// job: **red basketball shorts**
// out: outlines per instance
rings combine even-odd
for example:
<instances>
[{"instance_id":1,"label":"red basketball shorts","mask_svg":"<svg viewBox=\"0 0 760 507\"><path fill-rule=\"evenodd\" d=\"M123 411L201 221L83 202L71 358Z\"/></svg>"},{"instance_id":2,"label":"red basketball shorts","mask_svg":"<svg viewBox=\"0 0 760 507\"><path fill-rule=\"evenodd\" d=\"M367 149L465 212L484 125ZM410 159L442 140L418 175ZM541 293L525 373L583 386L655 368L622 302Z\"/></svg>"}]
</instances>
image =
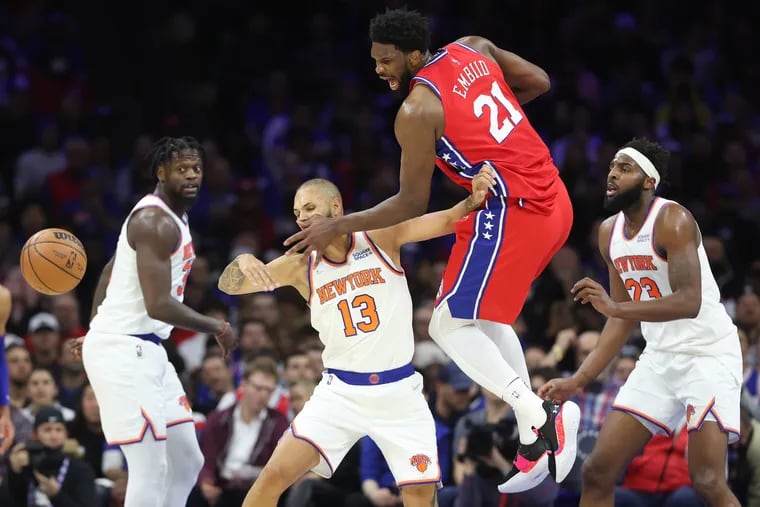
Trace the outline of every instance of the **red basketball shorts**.
<instances>
[{"instance_id":1,"label":"red basketball shorts","mask_svg":"<svg viewBox=\"0 0 760 507\"><path fill-rule=\"evenodd\" d=\"M566 242L572 225L573 213L568 193L560 178L555 181L556 197L548 209L539 209L529 202L513 198L493 198L488 200L484 209L471 213L456 224L456 240L451 252L435 306L446 302L453 317L465 319L480 319L513 324L521 311L532 283L548 264L553 256Z\"/></svg>"}]
</instances>

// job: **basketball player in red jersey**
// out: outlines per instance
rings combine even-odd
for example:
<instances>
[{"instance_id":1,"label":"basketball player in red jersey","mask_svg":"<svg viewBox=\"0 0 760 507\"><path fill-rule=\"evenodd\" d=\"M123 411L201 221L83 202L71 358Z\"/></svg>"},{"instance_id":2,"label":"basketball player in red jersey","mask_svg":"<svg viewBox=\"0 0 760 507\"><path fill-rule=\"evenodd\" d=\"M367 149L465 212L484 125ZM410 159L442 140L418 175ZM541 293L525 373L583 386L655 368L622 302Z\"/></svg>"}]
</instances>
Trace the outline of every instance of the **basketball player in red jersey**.
<instances>
[{"instance_id":1,"label":"basketball player in red jersey","mask_svg":"<svg viewBox=\"0 0 760 507\"><path fill-rule=\"evenodd\" d=\"M395 120L395 134L402 150L399 193L368 210L334 218L315 217L306 229L288 238L289 253L316 250L319 255L336 235L390 226L426 212L433 169L436 165L453 181L470 192L472 179L487 161L496 169L497 182L483 206L457 224L456 239L442 283L430 329L431 336L471 378L512 405L518 422L521 444L513 470L499 489L503 492L516 492L531 488L551 473L558 482L563 480L574 463L580 409L570 401L560 406L543 401L532 392L521 345L511 326L521 310L532 282L566 241L572 224L572 209L569 197L548 150L519 106L546 92L551 85L544 70L482 37L466 36L432 53L429 49L430 36L426 19L418 13L399 8L378 15L370 22L371 53L378 76L393 90L406 95Z\"/></svg>"}]
</instances>

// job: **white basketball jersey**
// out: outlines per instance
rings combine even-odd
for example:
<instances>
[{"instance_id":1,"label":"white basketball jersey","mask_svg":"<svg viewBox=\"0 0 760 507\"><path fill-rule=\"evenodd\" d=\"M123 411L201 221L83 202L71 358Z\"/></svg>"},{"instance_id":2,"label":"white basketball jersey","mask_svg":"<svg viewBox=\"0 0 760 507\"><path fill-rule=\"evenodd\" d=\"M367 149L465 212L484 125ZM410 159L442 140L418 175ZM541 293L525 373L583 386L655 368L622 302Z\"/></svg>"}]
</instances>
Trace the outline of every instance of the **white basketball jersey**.
<instances>
[{"instance_id":1,"label":"white basketball jersey","mask_svg":"<svg viewBox=\"0 0 760 507\"><path fill-rule=\"evenodd\" d=\"M324 345L323 360L325 367L356 372L378 372L400 367L411 362L414 350L414 342L412 328L412 302L405 274L393 266L389 256L380 250L366 233L353 233L351 238L347 254L341 263L337 263L324 259L315 267L312 256L309 265L311 325L317 330Z\"/></svg>"},{"instance_id":2,"label":"white basketball jersey","mask_svg":"<svg viewBox=\"0 0 760 507\"><path fill-rule=\"evenodd\" d=\"M641 322L642 334L647 343L647 349L698 355L713 355L738 352L737 330L722 304L718 287L712 274L704 248L700 241L698 248L701 276L701 306L697 317L664 322ZM612 228L609 247L610 258L634 301L654 300L672 294L668 273L668 262L655 251L655 222L661 209L674 201L656 197L652 203L639 232L629 239L625 234L625 218L622 212L617 214Z\"/></svg>"},{"instance_id":3,"label":"white basketball jersey","mask_svg":"<svg viewBox=\"0 0 760 507\"><path fill-rule=\"evenodd\" d=\"M185 284L195 257L190 231L186 216L178 217L161 198L154 194L148 194L137 203L123 224L117 244L113 268L105 297L90 325L92 330L108 333L131 334L155 334L164 339L168 338L173 326L149 317L145 305L137 271L136 252L129 244L127 237L127 225L131 216L138 210L147 207L160 207L175 221L180 232L180 241L170 258L171 266L171 296L182 303Z\"/></svg>"}]
</instances>

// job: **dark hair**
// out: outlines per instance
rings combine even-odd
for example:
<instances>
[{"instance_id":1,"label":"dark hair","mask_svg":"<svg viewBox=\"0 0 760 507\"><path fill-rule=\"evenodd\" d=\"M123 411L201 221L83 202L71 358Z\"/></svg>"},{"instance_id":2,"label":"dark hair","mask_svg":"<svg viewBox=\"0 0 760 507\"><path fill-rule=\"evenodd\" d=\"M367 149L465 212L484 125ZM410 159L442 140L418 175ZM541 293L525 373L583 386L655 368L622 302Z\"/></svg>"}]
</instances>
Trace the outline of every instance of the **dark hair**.
<instances>
[{"instance_id":1,"label":"dark hair","mask_svg":"<svg viewBox=\"0 0 760 507\"><path fill-rule=\"evenodd\" d=\"M265 356L258 356L246 364L244 372L244 379L249 379L251 375L258 372L263 373L272 377L277 381L279 377L278 373L277 364L273 358Z\"/></svg>"},{"instance_id":2,"label":"dark hair","mask_svg":"<svg viewBox=\"0 0 760 507\"><path fill-rule=\"evenodd\" d=\"M369 35L372 42L383 44L393 44L402 51L406 53L416 50L423 52L429 51L430 41L430 33L428 21L423 15L416 11L411 11L404 8L388 9L384 13L378 14L370 21Z\"/></svg>"},{"instance_id":3,"label":"dark hair","mask_svg":"<svg viewBox=\"0 0 760 507\"><path fill-rule=\"evenodd\" d=\"M668 176L668 165L670 154L664 147L655 141L652 141L646 138L635 138L624 145L624 147L630 147L635 149L647 157L652 163L660 174L661 182L667 182Z\"/></svg>"},{"instance_id":4,"label":"dark hair","mask_svg":"<svg viewBox=\"0 0 760 507\"><path fill-rule=\"evenodd\" d=\"M155 178L159 167L171 161L174 156L179 154L182 150L192 150L197 151L200 157L203 158L204 152L202 145L194 137L186 136L177 138L171 137L163 137L155 142L146 156L146 160L150 167L152 176Z\"/></svg>"}]
</instances>

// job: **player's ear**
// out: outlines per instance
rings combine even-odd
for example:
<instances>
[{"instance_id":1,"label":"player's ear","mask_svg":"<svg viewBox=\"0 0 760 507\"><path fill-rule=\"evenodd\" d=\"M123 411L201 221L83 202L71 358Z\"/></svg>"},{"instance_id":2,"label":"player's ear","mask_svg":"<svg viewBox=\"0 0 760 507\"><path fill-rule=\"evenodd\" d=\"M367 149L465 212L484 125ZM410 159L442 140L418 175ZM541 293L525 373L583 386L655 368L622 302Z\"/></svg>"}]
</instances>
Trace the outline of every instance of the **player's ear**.
<instances>
[{"instance_id":1,"label":"player's ear","mask_svg":"<svg viewBox=\"0 0 760 507\"><path fill-rule=\"evenodd\" d=\"M163 165L159 165L156 172L156 175L159 181L162 183L164 182L166 176L165 169Z\"/></svg>"},{"instance_id":2,"label":"player's ear","mask_svg":"<svg viewBox=\"0 0 760 507\"><path fill-rule=\"evenodd\" d=\"M332 215L335 216L342 216L343 214L342 200L338 197L334 197L332 201L331 207Z\"/></svg>"},{"instance_id":3,"label":"player's ear","mask_svg":"<svg viewBox=\"0 0 760 507\"><path fill-rule=\"evenodd\" d=\"M422 55L420 51L419 50L415 50L410 53L409 52L408 59L410 64L415 67L419 65L422 61Z\"/></svg>"}]
</instances>

